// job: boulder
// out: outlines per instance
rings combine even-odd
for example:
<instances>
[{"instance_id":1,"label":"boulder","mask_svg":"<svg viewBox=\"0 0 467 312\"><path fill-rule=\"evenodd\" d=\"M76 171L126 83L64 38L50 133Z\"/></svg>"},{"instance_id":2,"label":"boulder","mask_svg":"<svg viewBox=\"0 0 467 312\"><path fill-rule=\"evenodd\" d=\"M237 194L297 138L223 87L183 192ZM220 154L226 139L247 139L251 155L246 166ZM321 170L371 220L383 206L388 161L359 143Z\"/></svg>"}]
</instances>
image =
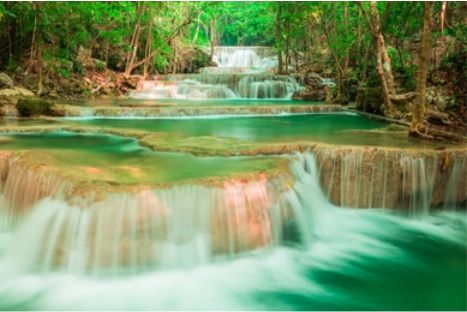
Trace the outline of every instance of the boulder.
<instances>
[{"instance_id":1,"label":"boulder","mask_svg":"<svg viewBox=\"0 0 467 312\"><path fill-rule=\"evenodd\" d=\"M21 96L28 97L35 96L35 94L31 91L27 89L20 87L15 87L11 88L5 89L0 90L0 97L8 97Z\"/></svg>"},{"instance_id":2,"label":"boulder","mask_svg":"<svg viewBox=\"0 0 467 312\"><path fill-rule=\"evenodd\" d=\"M0 88L12 88L13 86L13 81L8 75L4 73L0 73Z\"/></svg>"},{"instance_id":3,"label":"boulder","mask_svg":"<svg viewBox=\"0 0 467 312\"><path fill-rule=\"evenodd\" d=\"M12 88L14 84L12 78L5 73L0 73L0 89L3 88Z\"/></svg>"},{"instance_id":4,"label":"boulder","mask_svg":"<svg viewBox=\"0 0 467 312\"><path fill-rule=\"evenodd\" d=\"M36 98L22 98L17 101L16 108L21 116L26 117L41 115L53 115L52 107L53 103L42 99Z\"/></svg>"},{"instance_id":5,"label":"boulder","mask_svg":"<svg viewBox=\"0 0 467 312\"><path fill-rule=\"evenodd\" d=\"M0 96L10 97L14 96L18 96L21 95L19 91L15 89L3 89L1 90L0 91Z\"/></svg>"}]
</instances>

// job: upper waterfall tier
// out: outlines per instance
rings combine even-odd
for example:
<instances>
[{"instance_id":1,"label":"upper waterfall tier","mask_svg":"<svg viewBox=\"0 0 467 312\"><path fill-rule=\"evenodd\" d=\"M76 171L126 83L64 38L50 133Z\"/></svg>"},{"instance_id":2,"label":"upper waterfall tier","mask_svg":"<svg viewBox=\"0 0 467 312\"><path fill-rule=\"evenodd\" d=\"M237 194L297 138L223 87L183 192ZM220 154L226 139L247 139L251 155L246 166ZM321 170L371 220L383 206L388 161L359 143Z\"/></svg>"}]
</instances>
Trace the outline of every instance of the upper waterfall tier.
<instances>
[{"instance_id":1,"label":"upper waterfall tier","mask_svg":"<svg viewBox=\"0 0 467 312\"><path fill-rule=\"evenodd\" d=\"M181 75L163 75L161 80L145 82L138 90L130 92L129 97L143 99L165 99L169 98L182 99L233 99L237 98L250 99L291 99L294 92L303 89L294 77L273 74L278 63L277 59L272 48L268 47L215 47L212 59L217 66L201 68L201 74ZM210 52L205 47L206 53Z\"/></svg>"},{"instance_id":2,"label":"upper waterfall tier","mask_svg":"<svg viewBox=\"0 0 467 312\"><path fill-rule=\"evenodd\" d=\"M252 68L271 69L277 67L278 62L277 57L271 47L261 47L263 46L254 47L221 46L216 46L214 50L213 60L219 68Z\"/></svg>"},{"instance_id":3,"label":"upper waterfall tier","mask_svg":"<svg viewBox=\"0 0 467 312\"><path fill-rule=\"evenodd\" d=\"M218 73L216 74L182 74L162 76L160 81L147 81L142 84L138 90L129 92L129 96L133 98L144 99L162 99L166 98L185 99L246 99L291 99L294 92L302 88L294 77L264 73L258 74Z\"/></svg>"}]
</instances>

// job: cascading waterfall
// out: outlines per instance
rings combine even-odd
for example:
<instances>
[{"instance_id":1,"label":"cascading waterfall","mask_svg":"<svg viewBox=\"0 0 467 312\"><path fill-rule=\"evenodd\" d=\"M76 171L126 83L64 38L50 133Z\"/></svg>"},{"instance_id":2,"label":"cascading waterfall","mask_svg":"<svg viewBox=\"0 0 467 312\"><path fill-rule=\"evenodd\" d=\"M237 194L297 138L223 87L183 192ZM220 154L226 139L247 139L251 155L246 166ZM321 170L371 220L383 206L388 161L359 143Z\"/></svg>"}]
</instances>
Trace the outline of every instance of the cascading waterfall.
<instances>
[{"instance_id":1,"label":"cascading waterfall","mask_svg":"<svg viewBox=\"0 0 467 312\"><path fill-rule=\"evenodd\" d=\"M360 211L338 208L329 202L321 187L323 167L321 156L306 152L293 155L290 167L293 181L286 177L268 181L264 178L254 181L228 181L221 187L181 185L165 189L145 188L133 193L115 193L89 200L78 195L67 199L52 195L37 202L11 232L0 231L0 308L10 310L14 308L50 309L180 309L253 310L277 307L283 309L328 307L336 310L349 306L368 309L387 307L387 292L404 285L404 281L392 285L405 275L415 291L407 293L414 299L397 301L391 306L396 310L433 307L421 304L432 289L425 291L426 284L441 283L441 290L448 289L450 305L441 304L434 307L451 307L456 311L464 305L450 295L462 292L462 273L449 271L447 266L458 258L443 260L430 264L425 261L438 261L432 252L465 256L465 220L454 214L421 221L370 210ZM366 280L381 287L370 287L368 301L354 300L361 295L359 289L341 290L341 283L352 282L357 286ZM424 163L403 156L401 160L408 172ZM9 179L8 168L1 168L3 178ZM400 248L413 243L417 248L406 250ZM418 281L417 274L434 279ZM466 162L459 161L452 165L458 169ZM451 176L450 184L455 184L457 176ZM452 198L453 194L447 192L446 196ZM386 267L391 272L385 275Z\"/></svg>"},{"instance_id":2,"label":"cascading waterfall","mask_svg":"<svg viewBox=\"0 0 467 312\"><path fill-rule=\"evenodd\" d=\"M344 207L367 208L385 208L401 210L410 213L427 213L433 208L441 205L447 208L454 208L460 205L467 205L467 185L464 177L467 169L464 152L443 153L439 156L436 152L410 151L405 151L386 149L369 149L336 147L319 149L314 152L320 167L320 181L329 199L334 203Z\"/></svg>"},{"instance_id":3,"label":"cascading waterfall","mask_svg":"<svg viewBox=\"0 0 467 312\"><path fill-rule=\"evenodd\" d=\"M303 242L309 243L313 230L309 228L307 220L318 218L308 205L324 208L327 204L319 188L311 155L299 155L292 167L293 174L298 180L293 190L286 190L285 176L269 182L265 177L254 181L244 182L232 180L224 183L222 187L208 187L192 185L175 186L169 189L145 189L129 194L109 194L95 201L76 195L66 200L62 194L40 200L30 208L30 213L24 213L25 219L20 222L13 239L15 244L6 261L21 266L21 270L39 270L43 271L64 270L71 273L117 273L127 270L134 273L149 268L176 268L191 267L253 249L281 245L287 233L283 229L284 223L296 221ZM14 260L22 254L24 261L19 264ZM6 211L19 216L11 208ZM305 173L305 168L313 171ZM36 248L29 248L31 244Z\"/></svg>"},{"instance_id":4,"label":"cascading waterfall","mask_svg":"<svg viewBox=\"0 0 467 312\"><path fill-rule=\"evenodd\" d=\"M218 66L218 68L223 68L227 67L234 68L253 68L268 69L277 67L277 57L275 57L272 49L267 47L216 47L214 50L214 55L213 60Z\"/></svg>"},{"instance_id":5,"label":"cascading waterfall","mask_svg":"<svg viewBox=\"0 0 467 312\"><path fill-rule=\"evenodd\" d=\"M331 214L334 207L327 199L321 187L320 175L327 164L318 152L318 166L312 153L294 154L290 169L293 177L293 187L288 186L290 178L282 176L270 181L265 177L246 182L231 180L224 183L222 187L212 187L192 185L180 185L165 189L144 188L131 193L114 193L101 195L70 192L70 186L58 187L58 180L40 173L34 177L34 171L22 170L19 166L10 161L1 207L8 220L15 219L6 229L18 224L13 240L14 244L5 261L21 270L38 270L43 271L64 270L71 273L117 274L123 271L135 273L150 268L160 269L193 267L257 248L273 247L291 242L307 247L315 238L326 234ZM332 177L340 169L341 206L361 207L384 206L397 188L380 192L377 180L383 178L392 183L392 178L387 170L394 171L394 163L382 170L378 169L370 174L373 178L366 181L362 178L366 169L362 162L365 156L353 153L345 155L336 162L337 157L328 157L333 165ZM433 190L433 169L420 158L402 155L399 160L402 170L402 190L395 197L412 212L423 213L427 211ZM465 162L454 162L448 184L458 184L458 171ZM452 190L448 189L446 196L452 201ZM41 197L36 189L44 189ZM390 189L387 182L382 188ZM25 259L18 264L17 258ZM37 187L30 189L34 183Z\"/></svg>"},{"instance_id":6,"label":"cascading waterfall","mask_svg":"<svg viewBox=\"0 0 467 312\"><path fill-rule=\"evenodd\" d=\"M143 99L164 99L168 98L183 99L228 99L237 98L260 99L291 99L294 92L303 89L294 77L277 75L270 73L277 65L277 60L272 54L272 49L264 47L217 47L213 58L219 67L206 67L201 70L201 74L181 75L166 75L164 81L148 82L142 84L140 89L129 93L129 97Z\"/></svg>"}]
</instances>

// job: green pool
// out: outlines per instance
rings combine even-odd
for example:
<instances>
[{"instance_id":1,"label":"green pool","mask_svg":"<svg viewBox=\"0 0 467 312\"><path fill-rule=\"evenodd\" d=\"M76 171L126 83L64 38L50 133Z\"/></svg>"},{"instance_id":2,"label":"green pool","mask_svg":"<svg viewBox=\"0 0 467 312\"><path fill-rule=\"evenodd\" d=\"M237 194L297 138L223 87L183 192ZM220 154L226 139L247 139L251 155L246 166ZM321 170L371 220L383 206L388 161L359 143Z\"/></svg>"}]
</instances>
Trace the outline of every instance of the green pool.
<instances>
[{"instance_id":1,"label":"green pool","mask_svg":"<svg viewBox=\"0 0 467 312\"><path fill-rule=\"evenodd\" d=\"M129 183L159 183L206 177L224 177L242 173L261 171L278 168L278 163L285 163L285 160L271 157L196 157L190 154L176 153L157 153L139 145L135 139L109 135L76 133L60 131L53 132L10 134L0 135L0 150L28 151L31 155L30 160L62 168L75 175L85 178L89 176L93 179Z\"/></svg>"},{"instance_id":2,"label":"green pool","mask_svg":"<svg viewBox=\"0 0 467 312\"><path fill-rule=\"evenodd\" d=\"M289 143L307 140L335 144L346 144L407 147L412 146L425 146L424 142L408 138L404 128L400 126L394 126L387 122L352 113L327 113L323 114L311 114L268 116L246 116L240 117L230 116L154 118L150 119L113 118L70 118L67 122L74 125L118 128L125 129L134 129L152 132L162 132L169 133L184 137L203 137L208 136L212 137L237 139L254 142ZM426 146L433 146L437 144L429 142Z\"/></svg>"}]
</instances>

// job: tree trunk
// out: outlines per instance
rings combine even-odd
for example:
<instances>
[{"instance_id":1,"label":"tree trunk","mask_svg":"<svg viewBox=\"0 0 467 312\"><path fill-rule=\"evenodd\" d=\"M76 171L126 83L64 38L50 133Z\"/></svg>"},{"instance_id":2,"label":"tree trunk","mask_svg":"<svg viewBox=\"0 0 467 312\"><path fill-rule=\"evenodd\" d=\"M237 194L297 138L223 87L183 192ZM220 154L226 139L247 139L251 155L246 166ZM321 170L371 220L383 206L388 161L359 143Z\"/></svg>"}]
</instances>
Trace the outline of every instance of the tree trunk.
<instances>
[{"instance_id":1,"label":"tree trunk","mask_svg":"<svg viewBox=\"0 0 467 312\"><path fill-rule=\"evenodd\" d=\"M431 30L431 26L434 2L425 2L424 23L420 49L419 54L419 65L416 78L416 96L412 111L412 120L410 128L410 135L422 135L425 111L425 99L426 83L430 58L430 48Z\"/></svg>"},{"instance_id":2,"label":"tree trunk","mask_svg":"<svg viewBox=\"0 0 467 312\"><path fill-rule=\"evenodd\" d=\"M210 58L212 62L213 60L215 50L216 40L217 42L216 33L216 28L217 24L216 17L214 17L210 22L210 30L209 35L210 33Z\"/></svg>"},{"instance_id":3,"label":"tree trunk","mask_svg":"<svg viewBox=\"0 0 467 312\"><path fill-rule=\"evenodd\" d=\"M130 48L131 50L128 58L124 75L126 77L130 76L133 68L133 65L136 59L138 47L139 45L139 39L141 32L141 17L144 12L144 4L139 2L137 2L137 18L134 29L131 42Z\"/></svg>"},{"instance_id":4,"label":"tree trunk","mask_svg":"<svg viewBox=\"0 0 467 312\"><path fill-rule=\"evenodd\" d=\"M150 65L150 58L146 57L151 54L153 36L152 32L154 20L153 12L152 8L148 8L149 14L148 28L147 33L145 51L145 55L143 69L143 77L146 78L148 74Z\"/></svg>"},{"instance_id":5,"label":"tree trunk","mask_svg":"<svg viewBox=\"0 0 467 312\"><path fill-rule=\"evenodd\" d=\"M391 99L396 97L396 93L395 84L392 72L391 64L391 60L387 52L381 26L381 23L375 0L370 2L370 16L367 16L367 12L363 8L360 2L356 2L365 18L374 38L376 46L376 68L381 84L385 105L389 112L393 108Z\"/></svg>"},{"instance_id":6,"label":"tree trunk","mask_svg":"<svg viewBox=\"0 0 467 312\"><path fill-rule=\"evenodd\" d=\"M37 75L37 79L36 83L37 89L37 94L41 95L43 88L43 70L41 53L40 46L40 23L39 2L33 2L34 20L34 25L31 43L30 54L28 69L33 69Z\"/></svg>"},{"instance_id":7,"label":"tree trunk","mask_svg":"<svg viewBox=\"0 0 467 312\"><path fill-rule=\"evenodd\" d=\"M370 5L373 25L374 35L376 41L377 59L377 70L379 74L382 81L383 88L383 92L388 93L385 96L387 106L391 107L392 105L390 98L391 95L395 95L395 85L391 65L391 60L387 52L385 45L384 37L382 31L381 24L378 11L376 6L376 2L372 1Z\"/></svg>"},{"instance_id":8,"label":"tree trunk","mask_svg":"<svg viewBox=\"0 0 467 312\"><path fill-rule=\"evenodd\" d=\"M190 16L166 38L165 42L170 45L170 42L179 35L183 28L190 24L192 20L191 16ZM159 47L153 50L150 54L146 56L141 60L132 64L131 68L129 70L130 75L132 71L136 68L142 65L149 59L155 56L163 47L164 46L159 46Z\"/></svg>"},{"instance_id":9,"label":"tree trunk","mask_svg":"<svg viewBox=\"0 0 467 312\"><path fill-rule=\"evenodd\" d=\"M30 51L30 55L29 59L30 63L30 67L33 64L36 57L36 50L37 46L36 42L37 40L38 26L38 17L39 19L38 12L38 4L37 2L33 2L34 18L34 24L31 42Z\"/></svg>"},{"instance_id":10,"label":"tree trunk","mask_svg":"<svg viewBox=\"0 0 467 312\"><path fill-rule=\"evenodd\" d=\"M440 22L441 32L445 31L444 30L445 19L447 7L447 1L443 1L442 4L442 6L440 14Z\"/></svg>"},{"instance_id":11,"label":"tree trunk","mask_svg":"<svg viewBox=\"0 0 467 312\"><path fill-rule=\"evenodd\" d=\"M348 13L347 2L344 2L342 3L343 7L343 27L346 34L348 33ZM343 77L347 77L347 73L349 64L349 53L348 48L345 53L345 56L342 68L343 70L342 75L343 73Z\"/></svg>"},{"instance_id":12,"label":"tree trunk","mask_svg":"<svg viewBox=\"0 0 467 312\"><path fill-rule=\"evenodd\" d=\"M283 68L282 47L282 29L281 25L282 15L282 5L279 1L277 4L276 21L276 39L278 40L277 44L278 62L278 74L282 74L283 72Z\"/></svg>"},{"instance_id":13,"label":"tree trunk","mask_svg":"<svg viewBox=\"0 0 467 312\"><path fill-rule=\"evenodd\" d=\"M201 13L202 12L198 13L197 21L197 25L194 37L193 38L192 43L195 44L197 40L198 37L201 24L200 19Z\"/></svg>"}]
</instances>

